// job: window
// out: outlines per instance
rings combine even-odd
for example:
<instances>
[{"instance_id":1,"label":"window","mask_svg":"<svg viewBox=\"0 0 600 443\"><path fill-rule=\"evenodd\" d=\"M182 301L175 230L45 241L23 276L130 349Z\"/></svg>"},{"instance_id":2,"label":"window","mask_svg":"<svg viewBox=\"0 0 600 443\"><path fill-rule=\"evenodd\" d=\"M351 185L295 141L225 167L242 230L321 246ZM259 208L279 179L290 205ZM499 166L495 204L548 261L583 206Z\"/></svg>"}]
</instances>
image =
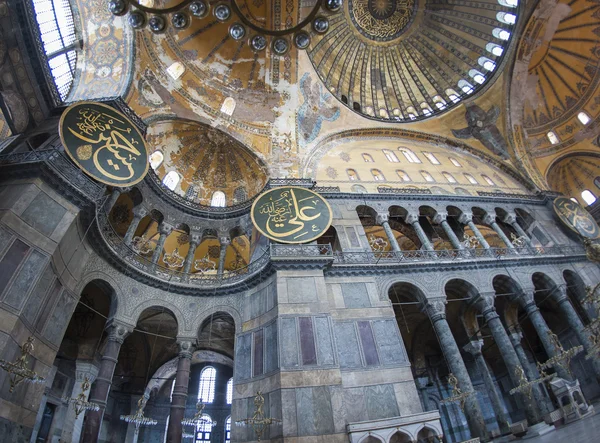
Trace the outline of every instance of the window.
<instances>
[{"instance_id":1,"label":"window","mask_svg":"<svg viewBox=\"0 0 600 443\"><path fill-rule=\"evenodd\" d=\"M248 197L246 189L243 186L239 187L234 190L233 199L234 203L240 203L245 201L249 198Z\"/></svg>"},{"instance_id":2,"label":"window","mask_svg":"<svg viewBox=\"0 0 600 443\"><path fill-rule=\"evenodd\" d=\"M352 185L351 190L352 188L352 192L359 193L367 193L367 191L365 187L361 185Z\"/></svg>"},{"instance_id":3,"label":"window","mask_svg":"<svg viewBox=\"0 0 600 443\"><path fill-rule=\"evenodd\" d=\"M460 98L458 94L455 90L451 89L447 89L445 92L449 99L454 103L456 103L460 101Z\"/></svg>"},{"instance_id":4,"label":"window","mask_svg":"<svg viewBox=\"0 0 600 443\"><path fill-rule=\"evenodd\" d=\"M233 388L233 378L230 378L227 383L227 385L226 400L227 404L232 404Z\"/></svg>"},{"instance_id":5,"label":"window","mask_svg":"<svg viewBox=\"0 0 600 443\"><path fill-rule=\"evenodd\" d=\"M410 163L421 163L420 159L418 158L414 152L406 148L401 147L397 149L399 149L405 157Z\"/></svg>"},{"instance_id":6,"label":"window","mask_svg":"<svg viewBox=\"0 0 600 443\"><path fill-rule=\"evenodd\" d=\"M405 182L410 182L411 180L407 173L405 171L401 170L397 170L396 172L398 176L400 179L401 180Z\"/></svg>"},{"instance_id":7,"label":"window","mask_svg":"<svg viewBox=\"0 0 600 443\"><path fill-rule=\"evenodd\" d=\"M551 131L547 133L547 137L551 144L558 144L559 142L559 140L556 134L552 131Z\"/></svg>"},{"instance_id":8,"label":"window","mask_svg":"<svg viewBox=\"0 0 600 443\"><path fill-rule=\"evenodd\" d=\"M226 198L225 194L221 191L215 191L212 196L211 201L211 206L216 207L225 207L226 205Z\"/></svg>"},{"instance_id":9,"label":"window","mask_svg":"<svg viewBox=\"0 0 600 443\"><path fill-rule=\"evenodd\" d=\"M597 199L595 195L590 191L586 189L581 194L581 196L586 203L588 205L589 205L593 204L596 200Z\"/></svg>"},{"instance_id":10,"label":"window","mask_svg":"<svg viewBox=\"0 0 600 443\"><path fill-rule=\"evenodd\" d=\"M163 185L172 191L174 191L178 184L179 184L180 178L179 174L178 173L174 171L170 171L170 172L166 174L162 181Z\"/></svg>"},{"instance_id":11,"label":"window","mask_svg":"<svg viewBox=\"0 0 600 443\"><path fill-rule=\"evenodd\" d=\"M216 372L215 368L211 366L207 366L201 371L198 394L198 400L205 404L213 402L214 398L215 390L215 386Z\"/></svg>"},{"instance_id":12,"label":"window","mask_svg":"<svg viewBox=\"0 0 600 443\"><path fill-rule=\"evenodd\" d=\"M374 162L374 161L371 155L364 153L362 155L364 161L367 162Z\"/></svg>"},{"instance_id":13,"label":"window","mask_svg":"<svg viewBox=\"0 0 600 443\"><path fill-rule=\"evenodd\" d=\"M507 41L510 37L510 32L500 28L496 28L492 31L492 35L497 38L501 40Z\"/></svg>"},{"instance_id":14,"label":"window","mask_svg":"<svg viewBox=\"0 0 600 443\"><path fill-rule=\"evenodd\" d=\"M590 117L584 112L583 111L578 113L577 117L579 120L583 125L587 125L590 121Z\"/></svg>"},{"instance_id":15,"label":"window","mask_svg":"<svg viewBox=\"0 0 600 443\"><path fill-rule=\"evenodd\" d=\"M373 177L375 181L385 181L385 178L383 174L377 169L371 169L371 172Z\"/></svg>"},{"instance_id":16,"label":"window","mask_svg":"<svg viewBox=\"0 0 600 443\"><path fill-rule=\"evenodd\" d=\"M45 55L60 99L64 102L71 88L75 71L77 55L76 50L78 46L76 41L73 17L69 0L33 0L33 5Z\"/></svg>"},{"instance_id":17,"label":"window","mask_svg":"<svg viewBox=\"0 0 600 443\"><path fill-rule=\"evenodd\" d=\"M408 107L406 110L408 116L410 120L415 120L417 117L417 112L414 107Z\"/></svg>"},{"instance_id":18,"label":"window","mask_svg":"<svg viewBox=\"0 0 600 443\"><path fill-rule=\"evenodd\" d=\"M465 172L464 176L470 183L475 185L478 184L477 180L471 175L466 173Z\"/></svg>"},{"instance_id":19,"label":"window","mask_svg":"<svg viewBox=\"0 0 600 443\"><path fill-rule=\"evenodd\" d=\"M457 183L457 181L452 174L451 174L447 172L442 172L443 175L449 183Z\"/></svg>"},{"instance_id":20,"label":"window","mask_svg":"<svg viewBox=\"0 0 600 443\"><path fill-rule=\"evenodd\" d=\"M424 103L421 103L421 107L422 111L425 116L429 116L432 115L432 111L428 104Z\"/></svg>"},{"instance_id":21,"label":"window","mask_svg":"<svg viewBox=\"0 0 600 443\"><path fill-rule=\"evenodd\" d=\"M453 157L449 157L450 162L455 166L458 167L462 167L461 163L455 158Z\"/></svg>"},{"instance_id":22,"label":"window","mask_svg":"<svg viewBox=\"0 0 600 443\"><path fill-rule=\"evenodd\" d=\"M207 414L202 414L201 418L204 419L197 425L196 430L196 436L195 443L210 443L211 439L212 425L212 418Z\"/></svg>"},{"instance_id":23,"label":"window","mask_svg":"<svg viewBox=\"0 0 600 443\"><path fill-rule=\"evenodd\" d=\"M150 167L154 170L156 170L162 163L164 159L164 157L161 151L155 151L150 155L149 159Z\"/></svg>"},{"instance_id":24,"label":"window","mask_svg":"<svg viewBox=\"0 0 600 443\"><path fill-rule=\"evenodd\" d=\"M389 119L389 114L387 110L382 108L379 111L379 116L382 118Z\"/></svg>"},{"instance_id":25,"label":"window","mask_svg":"<svg viewBox=\"0 0 600 443\"><path fill-rule=\"evenodd\" d=\"M434 156L434 154L427 152L423 152L423 155L429 160L431 164L436 165L440 165L440 163L438 159Z\"/></svg>"},{"instance_id":26,"label":"window","mask_svg":"<svg viewBox=\"0 0 600 443\"><path fill-rule=\"evenodd\" d=\"M386 156L387 160L391 162L398 163L399 161L395 153L389 150L383 150L384 155Z\"/></svg>"},{"instance_id":27,"label":"window","mask_svg":"<svg viewBox=\"0 0 600 443\"><path fill-rule=\"evenodd\" d=\"M503 54L503 48L500 46L496 44L492 43L488 43L486 46L486 50L491 53L495 56L499 57L500 56Z\"/></svg>"},{"instance_id":28,"label":"window","mask_svg":"<svg viewBox=\"0 0 600 443\"><path fill-rule=\"evenodd\" d=\"M497 20L501 22L506 24L513 25L516 23L516 15L511 13L503 12L498 12L496 16Z\"/></svg>"},{"instance_id":29,"label":"window","mask_svg":"<svg viewBox=\"0 0 600 443\"><path fill-rule=\"evenodd\" d=\"M483 84L485 81L485 76L479 71L475 69L471 69L469 72L469 76L471 76L475 82L479 84Z\"/></svg>"},{"instance_id":30,"label":"window","mask_svg":"<svg viewBox=\"0 0 600 443\"><path fill-rule=\"evenodd\" d=\"M231 441L231 416L228 416L225 423L225 442L227 443Z\"/></svg>"},{"instance_id":31,"label":"window","mask_svg":"<svg viewBox=\"0 0 600 443\"><path fill-rule=\"evenodd\" d=\"M495 186L495 184L493 180L489 177L486 175L482 174L481 176L487 184L491 186Z\"/></svg>"},{"instance_id":32,"label":"window","mask_svg":"<svg viewBox=\"0 0 600 443\"><path fill-rule=\"evenodd\" d=\"M575 203L579 204L578 200L576 198L572 197L569 199Z\"/></svg>"},{"instance_id":33,"label":"window","mask_svg":"<svg viewBox=\"0 0 600 443\"><path fill-rule=\"evenodd\" d=\"M436 107L440 110L442 110L446 108L447 104L446 101L440 96L438 95L432 98Z\"/></svg>"},{"instance_id":34,"label":"window","mask_svg":"<svg viewBox=\"0 0 600 443\"><path fill-rule=\"evenodd\" d=\"M227 97L223 102L222 106L221 107L221 112L227 115L231 116L233 113L235 109L236 105L236 100L231 97Z\"/></svg>"},{"instance_id":35,"label":"window","mask_svg":"<svg viewBox=\"0 0 600 443\"><path fill-rule=\"evenodd\" d=\"M173 380L170 392L170 402L172 402L172 396L174 391L175 383L176 380L174 378Z\"/></svg>"},{"instance_id":36,"label":"window","mask_svg":"<svg viewBox=\"0 0 600 443\"><path fill-rule=\"evenodd\" d=\"M479 57L478 62L484 69L488 71L492 71L495 69L496 65L494 62L486 57Z\"/></svg>"},{"instance_id":37,"label":"window","mask_svg":"<svg viewBox=\"0 0 600 443\"><path fill-rule=\"evenodd\" d=\"M354 169L347 169L347 174L350 181L356 181L360 180L360 179L357 173Z\"/></svg>"},{"instance_id":38,"label":"window","mask_svg":"<svg viewBox=\"0 0 600 443\"><path fill-rule=\"evenodd\" d=\"M474 88L470 83L463 79L462 79L458 81L458 86L464 93L469 94L470 94L473 92Z\"/></svg>"},{"instance_id":39,"label":"window","mask_svg":"<svg viewBox=\"0 0 600 443\"><path fill-rule=\"evenodd\" d=\"M422 176L425 180L425 181L430 182L435 182L434 178L426 171L420 171L420 172Z\"/></svg>"},{"instance_id":40,"label":"window","mask_svg":"<svg viewBox=\"0 0 600 443\"><path fill-rule=\"evenodd\" d=\"M167 73L175 80L179 79L184 73L185 69L184 65L180 62L174 62L174 63L170 65L167 69Z\"/></svg>"},{"instance_id":41,"label":"window","mask_svg":"<svg viewBox=\"0 0 600 443\"><path fill-rule=\"evenodd\" d=\"M511 7L513 8L517 6L518 4L518 0L498 0L498 2L499 4L507 7Z\"/></svg>"}]
</instances>

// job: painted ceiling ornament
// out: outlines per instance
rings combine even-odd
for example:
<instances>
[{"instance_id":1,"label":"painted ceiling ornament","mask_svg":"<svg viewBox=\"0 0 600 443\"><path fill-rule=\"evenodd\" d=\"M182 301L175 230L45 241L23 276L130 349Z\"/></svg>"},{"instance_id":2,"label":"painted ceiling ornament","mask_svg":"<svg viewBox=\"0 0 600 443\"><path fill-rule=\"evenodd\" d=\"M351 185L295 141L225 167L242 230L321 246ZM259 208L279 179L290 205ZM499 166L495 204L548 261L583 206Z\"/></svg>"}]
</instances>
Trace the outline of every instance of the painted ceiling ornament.
<instances>
[{"instance_id":1,"label":"painted ceiling ornament","mask_svg":"<svg viewBox=\"0 0 600 443\"><path fill-rule=\"evenodd\" d=\"M216 270L216 263L211 260L210 260L209 256L208 252L205 256L200 259L194 261L194 269L197 271L201 274L205 274L207 272Z\"/></svg>"},{"instance_id":2,"label":"painted ceiling ornament","mask_svg":"<svg viewBox=\"0 0 600 443\"><path fill-rule=\"evenodd\" d=\"M408 28L413 19L416 2L413 0L349 0L349 12L351 20L362 35L372 40L379 41L388 41L396 39Z\"/></svg>"},{"instance_id":3,"label":"painted ceiling ornament","mask_svg":"<svg viewBox=\"0 0 600 443\"><path fill-rule=\"evenodd\" d=\"M178 248L175 248L172 253L165 253L163 257L163 261L171 268L179 268L183 267L185 261L184 257L179 254Z\"/></svg>"},{"instance_id":4,"label":"painted ceiling ornament","mask_svg":"<svg viewBox=\"0 0 600 443\"><path fill-rule=\"evenodd\" d=\"M332 95L323 90L321 83L317 81L313 85L313 80L307 71L300 80L300 87L304 100L298 111L297 120L298 127L301 137L305 143L310 143L319 135L323 121L334 121L338 119L340 115L340 108L333 105L334 100Z\"/></svg>"},{"instance_id":5,"label":"painted ceiling ornament","mask_svg":"<svg viewBox=\"0 0 600 443\"><path fill-rule=\"evenodd\" d=\"M374 234L370 234L368 239L371 249L375 252L381 252L385 251L388 246L388 242L382 238L380 237L375 236Z\"/></svg>"},{"instance_id":6,"label":"painted ceiling ornament","mask_svg":"<svg viewBox=\"0 0 600 443\"><path fill-rule=\"evenodd\" d=\"M463 246L468 249L475 249L480 247L480 243L476 236L469 236L466 234L464 234L463 239Z\"/></svg>"},{"instance_id":7,"label":"painted ceiling ornament","mask_svg":"<svg viewBox=\"0 0 600 443\"><path fill-rule=\"evenodd\" d=\"M463 139L475 138L491 151L504 159L509 159L508 147L505 139L497 127L496 122L500 114L499 106L493 105L487 112L477 105L468 105L465 115L465 119L468 125L465 129L452 129L452 133L456 138Z\"/></svg>"}]
</instances>

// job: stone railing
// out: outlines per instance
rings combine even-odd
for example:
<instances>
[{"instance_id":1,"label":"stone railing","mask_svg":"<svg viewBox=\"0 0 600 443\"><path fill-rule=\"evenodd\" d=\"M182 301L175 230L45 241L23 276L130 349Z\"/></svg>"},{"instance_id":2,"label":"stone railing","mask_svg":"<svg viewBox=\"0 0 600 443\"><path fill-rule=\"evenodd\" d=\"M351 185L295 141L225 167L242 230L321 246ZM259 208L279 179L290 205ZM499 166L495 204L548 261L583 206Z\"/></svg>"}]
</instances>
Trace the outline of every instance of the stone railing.
<instances>
[{"instance_id":1,"label":"stone railing","mask_svg":"<svg viewBox=\"0 0 600 443\"><path fill-rule=\"evenodd\" d=\"M332 249L330 244L290 244L292 245L284 244L270 244L271 258L280 260L287 259L291 260L300 259L321 258L328 257L332 258L333 254Z\"/></svg>"}]
</instances>

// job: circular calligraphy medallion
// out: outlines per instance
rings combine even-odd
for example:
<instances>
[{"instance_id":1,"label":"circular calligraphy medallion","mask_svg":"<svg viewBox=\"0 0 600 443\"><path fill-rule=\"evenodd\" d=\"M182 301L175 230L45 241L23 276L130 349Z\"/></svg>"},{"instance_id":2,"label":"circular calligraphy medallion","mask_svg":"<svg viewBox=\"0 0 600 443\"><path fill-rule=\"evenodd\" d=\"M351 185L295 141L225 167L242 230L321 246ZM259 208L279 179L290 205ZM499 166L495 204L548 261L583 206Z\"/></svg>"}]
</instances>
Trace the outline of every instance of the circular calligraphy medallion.
<instances>
[{"instance_id":1,"label":"circular calligraphy medallion","mask_svg":"<svg viewBox=\"0 0 600 443\"><path fill-rule=\"evenodd\" d=\"M294 244L311 242L325 233L332 223L332 211L326 200L318 194L306 188L286 186L269 190L262 194L254 201L251 211L251 217L254 225L260 233L277 242Z\"/></svg>"},{"instance_id":2,"label":"circular calligraphy medallion","mask_svg":"<svg viewBox=\"0 0 600 443\"><path fill-rule=\"evenodd\" d=\"M399 37L408 27L414 17L415 4L415 0L349 0L348 7L351 20L361 34L371 40L384 42L393 40Z\"/></svg>"},{"instance_id":3,"label":"circular calligraphy medallion","mask_svg":"<svg viewBox=\"0 0 600 443\"><path fill-rule=\"evenodd\" d=\"M88 175L98 181L111 186L120 187L126 187L137 183L144 178L148 170L148 151L143 137L136 126L123 114L111 107L100 103L88 102L80 102L71 106L64 111L59 122L59 132L64 149L74 163Z\"/></svg>"},{"instance_id":4,"label":"circular calligraphy medallion","mask_svg":"<svg viewBox=\"0 0 600 443\"><path fill-rule=\"evenodd\" d=\"M565 197L559 197L554 200L553 205L555 212L563 224L583 237L595 239L600 237L600 228L590 213L583 208L577 203Z\"/></svg>"}]
</instances>

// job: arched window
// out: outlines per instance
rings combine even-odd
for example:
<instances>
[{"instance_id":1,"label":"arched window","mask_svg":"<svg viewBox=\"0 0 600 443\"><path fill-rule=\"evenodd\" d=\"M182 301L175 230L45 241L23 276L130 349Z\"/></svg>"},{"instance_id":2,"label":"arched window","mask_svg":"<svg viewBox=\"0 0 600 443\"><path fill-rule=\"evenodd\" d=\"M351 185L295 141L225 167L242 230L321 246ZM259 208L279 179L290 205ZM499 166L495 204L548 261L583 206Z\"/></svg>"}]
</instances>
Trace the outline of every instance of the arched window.
<instances>
[{"instance_id":1,"label":"arched window","mask_svg":"<svg viewBox=\"0 0 600 443\"><path fill-rule=\"evenodd\" d=\"M507 41L510 37L510 32L500 28L496 28L492 31L492 35L498 39L505 41Z\"/></svg>"},{"instance_id":2,"label":"arched window","mask_svg":"<svg viewBox=\"0 0 600 443\"><path fill-rule=\"evenodd\" d=\"M231 416L228 416L225 423L225 443L227 443L231 441Z\"/></svg>"},{"instance_id":3,"label":"arched window","mask_svg":"<svg viewBox=\"0 0 600 443\"><path fill-rule=\"evenodd\" d=\"M172 397L174 390L175 384L175 380L176 382L175 377L172 382L171 388L170 391L170 402L172 402Z\"/></svg>"},{"instance_id":4,"label":"arched window","mask_svg":"<svg viewBox=\"0 0 600 443\"><path fill-rule=\"evenodd\" d=\"M410 120L415 120L417 117L417 112L414 107L411 106L406 109L407 114Z\"/></svg>"},{"instance_id":5,"label":"arched window","mask_svg":"<svg viewBox=\"0 0 600 443\"><path fill-rule=\"evenodd\" d=\"M420 172L422 176L425 180L425 181L430 182L435 182L434 178L426 171L420 171Z\"/></svg>"},{"instance_id":6,"label":"arched window","mask_svg":"<svg viewBox=\"0 0 600 443\"><path fill-rule=\"evenodd\" d=\"M465 173L464 176L469 182L470 183L476 185L479 183L477 181L471 174Z\"/></svg>"},{"instance_id":7,"label":"arched window","mask_svg":"<svg viewBox=\"0 0 600 443\"><path fill-rule=\"evenodd\" d=\"M222 106L221 107L221 112L227 115L231 116L233 113L235 109L236 105L236 100L231 97L227 97L223 102Z\"/></svg>"},{"instance_id":8,"label":"arched window","mask_svg":"<svg viewBox=\"0 0 600 443\"><path fill-rule=\"evenodd\" d=\"M407 173L405 171L401 170L397 170L396 172L398 176L400 179L401 180L405 182L410 182L411 180Z\"/></svg>"},{"instance_id":9,"label":"arched window","mask_svg":"<svg viewBox=\"0 0 600 443\"><path fill-rule=\"evenodd\" d=\"M447 89L445 92L448 98L454 103L458 103L460 100L459 94L453 89Z\"/></svg>"},{"instance_id":10,"label":"arched window","mask_svg":"<svg viewBox=\"0 0 600 443\"><path fill-rule=\"evenodd\" d=\"M455 166L458 167L462 167L461 163L455 158L453 157L449 157L450 162Z\"/></svg>"},{"instance_id":11,"label":"arched window","mask_svg":"<svg viewBox=\"0 0 600 443\"><path fill-rule=\"evenodd\" d=\"M590 117L584 112L582 111L578 113L577 117L579 120L583 125L587 125L590 121Z\"/></svg>"},{"instance_id":12,"label":"arched window","mask_svg":"<svg viewBox=\"0 0 600 443\"><path fill-rule=\"evenodd\" d=\"M216 372L215 368L211 366L208 366L201 370L198 392L198 400L205 404L211 403L214 401L215 387Z\"/></svg>"},{"instance_id":13,"label":"arched window","mask_svg":"<svg viewBox=\"0 0 600 443\"><path fill-rule=\"evenodd\" d=\"M221 191L215 191L212 196L211 201L211 206L216 207L225 207L226 205L226 198L225 194Z\"/></svg>"},{"instance_id":14,"label":"arched window","mask_svg":"<svg viewBox=\"0 0 600 443\"><path fill-rule=\"evenodd\" d=\"M499 57L500 56L503 54L503 48L500 46L496 44L492 43L488 43L486 46L486 50L491 53L495 56Z\"/></svg>"},{"instance_id":15,"label":"arched window","mask_svg":"<svg viewBox=\"0 0 600 443\"><path fill-rule=\"evenodd\" d=\"M202 414L200 423L196 426L196 436L195 443L210 443L211 439L212 425L212 418L207 414Z\"/></svg>"},{"instance_id":16,"label":"arched window","mask_svg":"<svg viewBox=\"0 0 600 443\"><path fill-rule=\"evenodd\" d=\"M185 66L180 62L174 62L174 63L170 65L167 69L167 73L175 80L179 79L184 73L185 71Z\"/></svg>"},{"instance_id":17,"label":"arched window","mask_svg":"<svg viewBox=\"0 0 600 443\"><path fill-rule=\"evenodd\" d=\"M367 162L371 162L369 163L375 162L370 154L363 153L362 156L364 161Z\"/></svg>"},{"instance_id":18,"label":"arched window","mask_svg":"<svg viewBox=\"0 0 600 443\"><path fill-rule=\"evenodd\" d=\"M381 171L377 169L371 169L371 173L375 181L385 181L385 178Z\"/></svg>"},{"instance_id":19,"label":"arched window","mask_svg":"<svg viewBox=\"0 0 600 443\"><path fill-rule=\"evenodd\" d=\"M356 181L360 180L360 179L357 173L354 169L347 169L347 174L350 181Z\"/></svg>"},{"instance_id":20,"label":"arched window","mask_svg":"<svg viewBox=\"0 0 600 443\"><path fill-rule=\"evenodd\" d=\"M576 198L572 197L569 199L575 203L579 204L578 200Z\"/></svg>"},{"instance_id":21,"label":"arched window","mask_svg":"<svg viewBox=\"0 0 600 443\"><path fill-rule=\"evenodd\" d=\"M442 110L446 108L447 106L447 104L445 100L439 95L435 96L434 95L433 99L435 106L440 110Z\"/></svg>"},{"instance_id":22,"label":"arched window","mask_svg":"<svg viewBox=\"0 0 600 443\"><path fill-rule=\"evenodd\" d=\"M464 93L469 94L470 94L473 92L474 88L472 84L463 79L462 79L458 81L458 86Z\"/></svg>"},{"instance_id":23,"label":"arched window","mask_svg":"<svg viewBox=\"0 0 600 443\"><path fill-rule=\"evenodd\" d=\"M586 203L588 205L589 205L593 204L596 200L597 199L595 195L590 191L586 189L581 194L581 196Z\"/></svg>"},{"instance_id":24,"label":"arched window","mask_svg":"<svg viewBox=\"0 0 600 443\"><path fill-rule=\"evenodd\" d=\"M506 24L513 25L516 23L516 15L511 13L503 12L498 12L496 15L497 20L501 22Z\"/></svg>"},{"instance_id":25,"label":"arched window","mask_svg":"<svg viewBox=\"0 0 600 443\"><path fill-rule=\"evenodd\" d=\"M443 175L449 183L457 183L457 181L453 175L447 172L442 172Z\"/></svg>"},{"instance_id":26,"label":"arched window","mask_svg":"<svg viewBox=\"0 0 600 443\"><path fill-rule=\"evenodd\" d=\"M479 57L478 62L484 69L488 71L492 71L496 68L496 64L493 61L486 57Z\"/></svg>"},{"instance_id":27,"label":"arched window","mask_svg":"<svg viewBox=\"0 0 600 443\"><path fill-rule=\"evenodd\" d=\"M397 149L402 152L402 153L405 157L410 163L421 163L421 161L414 152L407 148L401 147Z\"/></svg>"},{"instance_id":28,"label":"arched window","mask_svg":"<svg viewBox=\"0 0 600 443\"><path fill-rule=\"evenodd\" d=\"M168 428L170 417L170 415L168 415L166 421L164 435L163 443L165 443L167 442L168 432Z\"/></svg>"},{"instance_id":29,"label":"arched window","mask_svg":"<svg viewBox=\"0 0 600 443\"><path fill-rule=\"evenodd\" d=\"M382 118L389 119L389 114L387 110L382 108L379 111L379 116Z\"/></svg>"},{"instance_id":30,"label":"arched window","mask_svg":"<svg viewBox=\"0 0 600 443\"><path fill-rule=\"evenodd\" d=\"M422 112L425 116L429 116L432 115L432 111L428 104L424 102L420 104L422 111Z\"/></svg>"},{"instance_id":31,"label":"arched window","mask_svg":"<svg viewBox=\"0 0 600 443\"><path fill-rule=\"evenodd\" d=\"M469 76L477 83L479 84L483 84L485 81L485 76L479 71L475 69L471 69L469 72Z\"/></svg>"},{"instance_id":32,"label":"arched window","mask_svg":"<svg viewBox=\"0 0 600 443\"><path fill-rule=\"evenodd\" d=\"M499 4L507 7L511 7L513 8L517 6L518 4L518 0L498 0L498 2Z\"/></svg>"},{"instance_id":33,"label":"arched window","mask_svg":"<svg viewBox=\"0 0 600 443\"><path fill-rule=\"evenodd\" d=\"M481 176L485 181L488 185L493 186L495 186L495 184L493 180L489 177L486 175L482 174Z\"/></svg>"},{"instance_id":34,"label":"arched window","mask_svg":"<svg viewBox=\"0 0 600 443\"><path fill-rule=\"evenodd\" d=\"M238 187L234 191L233 197L234 203L240 203L246 201L248 198L246 189L242 186Z\"/></svg>"},{"instance_id":35,"label":"arched window","mask_svg":"<svg viewBox=\"0 0 600 443\"><path fill-rule=\"evenodd\" d=\"M559 140L556 134L552 131L551 131L547 133L547 137L551 144L558 144L559 142Z\"/></svg>"},{"instance_id":36,"label":"arched window","mask_svg":"<svg viewBox=\"0 0 600 443\"><path fill-rule=\"evenodd\" d=\"M162 152L157 150L152 153L149 158L150 167L154 170L155 170L163 163L164 157L162 153Z\"/></svg>"},{"instance_id":37,"label":"arched window","mask_svg":"<svg viewBox=\"0 0 600 443\"><path fill-rule=\"evenodd\" d=\"M436 165L440 165L440 164L439 160L435 157L435 155L429 152L423 152L423 155L429 160L431 164Z\"/></svg>"},{"instance_id":38,"label":"arched window","mask_svg":"<svg viewBox=\"0 0 600 443\"><path fill-rule=\"evenodd\" d=\"M64 102L71 88L75 72L78 46L75 34L73 17L69 0L33 0L33 6L45 55L60 99Z\"/></svg>"},{"instance_id":39,"label":"arched window","mask_svg":"<svg viewBox=\"0 0 600 443\"><path fill-rule=\"evenodd\" d=\"M230 378L227 383L227 385L226 400L227 404L232 404L233 390L233 378Z\"/></svg>"},{"instance_id":40,"label":"arched window","mask_svg":"<svg viewBox=\"0 0 600 443\"><path fill-rule=\"evenodd\" d=\"M365 187L361 185L352 185L351 190L352 188L352 192L359 193L367 193L367 191Z\"/></svg>"},{"instance_id":41,"label":"arched window","mask_svg":"<svg viewBox=\"0 0 600 443\"><path fill-rule=\"evenodd\" d=\"M394 152L390 151L391 150L384 149L383 152L389 162L398 163L399 161L399 160Z\"/></svg>"},{"instance_id":42,"label":"arched window","mask_svg":"<svg viewBox=\"0 0 600 443\"><path fill-rule=\"evenodd\" d=\"M169 171L164 177L162 181L162 184L166 187L172 191L174 191L178 184L179 184L180 178L179 174L178 173L174 171Z\"/></svg>"}]
</instances>

